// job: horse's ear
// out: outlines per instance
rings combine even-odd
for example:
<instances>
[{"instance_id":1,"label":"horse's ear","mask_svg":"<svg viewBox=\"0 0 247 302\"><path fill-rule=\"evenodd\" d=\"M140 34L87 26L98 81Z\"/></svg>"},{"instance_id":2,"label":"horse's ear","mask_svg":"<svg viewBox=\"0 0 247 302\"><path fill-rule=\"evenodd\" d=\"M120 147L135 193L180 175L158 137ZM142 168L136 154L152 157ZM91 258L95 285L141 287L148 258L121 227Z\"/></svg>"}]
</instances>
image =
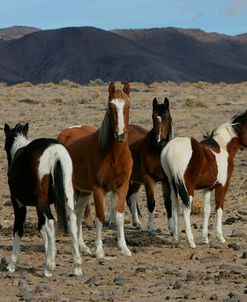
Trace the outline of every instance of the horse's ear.
<instances>
[{"instance_id":1,"label":"horse's ear","mask_svg":"<svg viewBox=\"0 0 247 302\"><path fill-rule=\"evenodd\" d=\"M165 96L164 103L167 109L169 109L169 99L166 97Z\"/></svg>"},{"instance_id":2,"label":"horse's ear","mask_svg":"<svg viewBox=\"0 0 247 302\"><path fill-rule=\"evenodd\" d=\"M10 126L6 123L5 122L4 129L5 134L7 137L7 135L10 131L11 130Z\"/></svg>"},{"instance_id":3,"label":"horse's ear","mask_svg":"<svg viewBox=\"0 0 247 302\"><path fill-rule=\"evenodd\" d=\"M156 96L153 100L152 106L153 104L153 110L155 110L158 104L158 103Z\"/></svg>"},{"instance_id":4,"label":"horse's ear","mask_svg":"<svg viewBox=\"0 0 247 302\"><path fill-rule=\"evenodd\" d=\"M29 126L29 125L27 122L23 127L23 133L26 137L28 132Z\"/></svg>"},{"instance_id":5,"label":"horse's ear","mask_svg":"<svg viewBox=\"0 0 247 302\"><path fill-rule=\"evenodd\" d=\"M109 100L111 100L113 95L114 95L114 94L116 90L115 85L112 81L109 85L108 91L109 93Z\"/></svg>"},{"instance_id":6,"label":"horse's ear","mask_svg":"<svg viewBox=\"0 0 247 302\"><path fill-rule=\"evenodd\" d=\"M126 83L125 83L123 88L123 92L129 96L130 96L130 86L128 82Z\"/></svg>"}]
</instances>

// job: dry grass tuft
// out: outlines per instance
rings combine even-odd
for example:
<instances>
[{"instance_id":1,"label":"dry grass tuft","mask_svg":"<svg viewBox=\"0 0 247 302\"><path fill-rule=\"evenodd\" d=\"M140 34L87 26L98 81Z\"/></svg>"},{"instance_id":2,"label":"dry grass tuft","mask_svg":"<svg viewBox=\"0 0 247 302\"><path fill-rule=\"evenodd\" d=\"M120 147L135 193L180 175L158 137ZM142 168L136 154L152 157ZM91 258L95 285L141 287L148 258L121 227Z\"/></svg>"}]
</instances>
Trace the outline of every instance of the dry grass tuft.
<instances>
[{"instance_id":1,"label":"dry grass tuft","mask_svg":"<svg viewBox=\"0 0 247 302\"><path fill-rule=\"evenodd\" d=\"M23 82L22 82L15 85L15 87L32 87L33 85L31 82L27 81Z\"/></svg>"},{"instance_id":2,"label":"dry grass tuft","mask_svg":"<svg viewBox=\"0 0 247 302\"><path fill-rule=\"evenodd\" d=\"M194 197L192 203L192 207L191 211L192 215L202 215L203 211L203 203L201 199L197 197Z\"/></svg>"},{"instance_id":3,"label":"dry grass tuft","mask_svg":"<svg viewBox=\"0 0 247 302\"><path fill-rule=\"evenodd\" d=\"M78 83L68 80L63 80L59 82L59 85L65 86L71 88L81 88L81 85Z\"/></svg>"}]
</instances>

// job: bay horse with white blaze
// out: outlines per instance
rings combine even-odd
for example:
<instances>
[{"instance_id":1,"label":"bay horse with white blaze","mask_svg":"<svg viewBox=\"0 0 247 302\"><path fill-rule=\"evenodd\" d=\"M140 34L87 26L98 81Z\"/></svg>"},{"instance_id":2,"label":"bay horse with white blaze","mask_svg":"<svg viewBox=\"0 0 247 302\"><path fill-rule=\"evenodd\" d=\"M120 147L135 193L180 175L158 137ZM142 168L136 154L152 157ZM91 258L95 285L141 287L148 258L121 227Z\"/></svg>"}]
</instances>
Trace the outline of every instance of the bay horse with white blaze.
<instances>
[{"instance_id":1,"label":"bay horse with white blaze","mask_svg":"<svg viewBox=\"0 0 247 302\"><path fill-rule=\"evenodd\" d=\"M169 180L171 192L172 212L174 223L174 243L178 244L179 237L178 222L178 205L177 194L181 197L183 204L183 209L186 232L190 247L196 247L191 228L190 219L191 205L194 194L194 190L203 190L204 200L203 243L208 243L208 224L211 208L211 198L212 190L215 189L216 217L216 235L219 242L224 243L225 241L222 230L222 216L225 196L229 187L231 177L234 165L234 157L241 146L247 147L247 111L234 117L231 120L223 124L214 130L211 136L201 142L189 137L178 137L169 142L163 150L161 154L161 163L165 173Z\"/></svg>"},{"instance_id":2,"label":"bay horse with white blaze","mask_svg":"<svg viewBox=\"0 0 247 302\"><path fill-rule=\"evenodd\" d=\"M105 221L105 208L104 203L106 193L112 191L114 194L116 213L116 221L118 229L118 244L123 255L131 256L131 253L126 244L124 233L124 216L125 200L132 168L132 159L128 144L128 131L130 96L130 87L128 83L124 85L123 91L116 89L114 83L109 84L109 94L107 110L100 129L90 126L72 127L64 130L58 135L58 140L65 145L72 159L74 168L73 181L77 196L77 214L79 245L82 252L91 253L85 244L82 235L82 220L85 208L92 194L93 194L96 214L96 227L95 254L97 258L103 258L105 254L103 249L102 240L102 227Z\"/></svg>"},{"instance_id":3,"label":"bay horse with white blaze","mask_svg":"<svg viewBox=\"0 0 247 302\"><path fill-rule=\"evenodd\" d=\"M154 191L156 182L162 182L164 202L167 212L169 230L172 234L172 218L170 196L167 192L167 180L160 163L160 154L163 148L172 137L173 136L172 125L172 119L170 114L168 98L165 98L163 103L159 104L156 98L154 98L152 104L152 114L153 126L151 130L149 131L137 125L129 125L128 133L129 139L129 147L132 155L133 165L127 197L127 202L132 214L132 220L133 226L140 228L142 227L139 219L140 213L137 201L137 195L141 185L144 184L147 198L148 216L148 224L147 228L150 233L154 233L155 229L153 219L153 214L155 206Z\"/></svg>"},{"instance_id":4,"label":"bay horse with white blaze","mask_svg":"<svg viewBox=\"0 0 247 302\"><path fill-rule=\"evenodd\" d=\"M47 277L52 277L52 272L55 268L55 258L56 254L54 218L50 209L50 204L54 203L57 213L59 223L65 231L69 228L72 244L72 250L74 265L74 275L82 275L81 267L82 263L80 255L77 234L77 229L76 216L74 212L74 192L72 184L72 162L68 153L64 146L60 144L54 139L39 138L32 141L28 140L27 136L28 130L28 122L24 125L18 123L12 130L9 125L5 124L4 128L5 134L5 149L7 154L8 166L8 181L15 218L13 230L13 248L10 261L8 265L9 272L14 272L19 257L20 249L20 243L23 232L23 226L26 216L26 206L35 206L37 210L38 220L38 228L43 238L45 247L45 257L46 255L44 275Z\"/></svg>"}]
</instances>

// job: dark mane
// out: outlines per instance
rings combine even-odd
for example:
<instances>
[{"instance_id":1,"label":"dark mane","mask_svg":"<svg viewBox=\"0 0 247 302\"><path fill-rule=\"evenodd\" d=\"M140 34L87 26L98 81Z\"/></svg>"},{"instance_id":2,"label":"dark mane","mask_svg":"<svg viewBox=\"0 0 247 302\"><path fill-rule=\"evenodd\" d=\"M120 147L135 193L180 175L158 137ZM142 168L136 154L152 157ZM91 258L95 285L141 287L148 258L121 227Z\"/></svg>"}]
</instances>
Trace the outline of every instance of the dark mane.
<instances>
[{"instance_id":1,"label":"dark mane","mask_svg":"<svg viewBox=\"0 0 247 302\"><path fill-rule=\"evenodd\" d=\"M101 126L98 131L99 131L99 143L101 147L104 147L107 141L110 125L110 115L109 108L108 106L103 120Z\"/></svg>"},{"instance_id":2,"label":"dark mane","mask_svg":"<svg viewBox=\"0 0 247 302\"><path fill-rule=\"evenodd\" d=\"M204 139L199 143L210 146L214 148L220 148L220 147L218 143L214 138L215 128L211 133L211 134L208 133L203 136Z\"/></svg>"},{"instance_id":3,"label":"dark mane","mask_svg":"<svg viewBox=\"0 0 247 302\"><path fill-rule=\"evenodd\" d=\"M235 115L230 122L231 125L236 134L238 133L240 126L240 125L245 119L245 113L241 113L243 114Z\"/></svg>"}]
</instances>

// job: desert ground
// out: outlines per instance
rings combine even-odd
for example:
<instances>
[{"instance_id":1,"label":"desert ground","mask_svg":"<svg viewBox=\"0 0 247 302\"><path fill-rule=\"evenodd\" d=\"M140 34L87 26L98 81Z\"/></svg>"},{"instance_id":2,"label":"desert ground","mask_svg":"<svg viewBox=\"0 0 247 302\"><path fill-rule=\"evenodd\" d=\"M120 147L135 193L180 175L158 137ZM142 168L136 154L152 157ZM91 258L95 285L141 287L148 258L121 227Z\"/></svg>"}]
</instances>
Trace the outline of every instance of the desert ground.
<instances>
[{"instance_id":1,"label":"desert ground","mask_svg":"<svg viewBox=\"0 0 247 302\"><path fill-rule=\"evenodd\" d=\"M138 197L142 213L143 231L132 227L130 213L126 208L125 221L125 234L127 243L132 252L132 257L121 256L116 242L116 229L103 228L103 239L106 256L104 263L91 256L83 256L83 277L72 276L72 262L70 238L57 231L57 266L52 278L43 278L44 258L44 246L38 231L35 208L28 207L24 236L21 245L21 255L16 271L11 274L5 269L10 256L12 241L13 212L7 182L7 161L4 149L4 135L3 126L6 121L14 126L17 122L29 122L29 137L32 139L40 137L56 137L65 127L80 124L90 124L99 127L103 119L108 97L108 84L96 81L84 86L64 80L59 84L52 83L33 85L29 82L11 86L0 84L0 123L1 127L0 144L0 184L1 190L0 211L0 301L8 302L23 301L62 301L66 302L71 301L172 301L247 301L247 211L246 207L247 197L247 150L239 151L235 159L235 167L230 188L226 197L223 219L223 232L227 242L223 245L217 242L215 234L215 222L214 199L212 201L212 212L210 220L210 245L202 245L202 215L201 206L191 217L197 248L192 250L187 245L182 214L180 218L181 243L179 248L174 248L167 227L166 212L163 203L160 184L156 189L155 225L157 229L155 237L146 231L147 218L145 192L141 189ZM156 96L161 103L165 96L169 98L175 136L192 136L197 139L202 139L203 135L247 109L247 82L238 84L181 83L164 82L146 85L141 83L132 83L130 123L137 124L151 130L152 99ZM95 229L84 224L83 228L86 244L93 250ZM201 197L200 193L196 193L196 198L200 204Z\"/></svg>"}]
</instances>

